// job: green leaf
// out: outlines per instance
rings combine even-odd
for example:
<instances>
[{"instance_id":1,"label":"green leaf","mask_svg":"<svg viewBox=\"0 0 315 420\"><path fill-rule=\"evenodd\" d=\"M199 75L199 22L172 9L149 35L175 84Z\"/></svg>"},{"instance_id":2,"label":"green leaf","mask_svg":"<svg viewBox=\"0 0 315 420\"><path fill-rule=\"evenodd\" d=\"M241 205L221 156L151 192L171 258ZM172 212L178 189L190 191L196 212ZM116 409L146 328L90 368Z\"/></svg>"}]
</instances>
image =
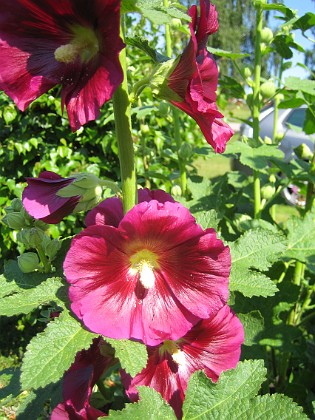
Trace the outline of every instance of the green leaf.
<instances>
[{"instance_id":1,"label":"green leaf","mask_svg":"<svg viewBox=\"0 0 315 420\"><path fill-rule=\"evenodd\" d=\"M235 290L240 292L245 296L251 297L254 296L273 296L278 289L274 283L265 275L258 271L266 271L278 258L286 249L286 239L281 233L260 229L260 228L248 231L235 242L230 245L232 260L232 267L230 279L230 290Z\"/></svg>"},{"instance_id":2,"label":"green leaf","mask_svg":"<svg viewBox=\"0 0 315 420\"><path fill-rule=\"evenodd\" d=\"M292 76L285 79L285 87L290 90L297 90L311 95L315 95L315 80L303 79L296 77Z\"/></svg>"},{"instance_id":3,"label":"green leaf","mask_svg":"<svg viewBox=\"0 0 315 420\"><path fill-rule=\"evenodd\" d=\"M287 249L285 253L285 257L296 259L302 262L307 262L308 259L315 255L315 218L312 213L308 213L304 218L292 217L287 221L288 239L288 245Z\"/></svg>"},{"instance_id":4,"label":"green leaf","mask_svg":"<svg viewBox=\"0 0 315 420\"><path fill-rule=\"evenodd\" d=\"M53 301L61 303L57 296L58 291L62 286L62 279L58 278L49 278L35 288L25 290L21 288L12 290L10 290L9 295L2 297L0 307L0 316L11 316L19 314L26 314L30 312L41 305L48 304ZM0 279L0 287L4 286L4 290L6 290L8 295L8 285L12 285L8 283L3 284L2 279Z\"/></svg>"},{"instance_id":5,"label":"green leaf","mask_svg":"<svg viewBox=\"0 0 315 420\"><path fill-rule=\"evenodd\" d=\"M202 211L195 214L194 215L198 224L205 230L205 229L210 228L216 229L219 223L218 216L217 212L213 209L212 209L208 211Z\"/></svg>"},{"instance_id":6,"label":"green leaf","mask_svg":"<svg viewBox=\"0 0 315 420\"><path fill-rule=\"evenodd\" d=\"M132 376L134 376L142 370L146 366L148 357L146 347L144 344L127 340L128 339L117 340L106 338L106 340L115 350L115 355L119 360L123 369Z\"/></svg>"},{"instance_id":7,"label":"green leaf","mask_svg":"<svg viewBox=\"0 0 315 420\"><path fill-rule=\"evenodd\" d=\"M233 52L211 47L207 47L207 50L211 53L218 56L232 59L233 60L237 59L238 58L243 58L249 56L250 56L250 54L244 53L239 53Z\"/></svg>"},{"instance_id":8,"label":"green leaf","mask_svg":"<svg viewBox=\"0 0 315 420\"><path fill-rule=\"evenodd\" d=\"M294 420L307 419L301 408L288 397L280 394L256 396L261 384L265 378L266 369L263 366L263 360L252 360L250 361L240 362L234 370L230 370L222 373L216 385L202 372L197 372L193 374L189 381L185 400L183 406L183 420L191 420L195 419L206 420L244 420L242 419L278 420L289 419Z\"/></svg>"},{"instance_id":9,"label":"green leaf","mask_svg":"<svg viewBox=\"0 0 315 420\"><path fill-rule=\"evenodd\" d=\"M93 339L98 336L83 329L80 323L70 316L69 312L63 311L60 316L49 323L45 331L34 337L28 345L23 361L22 366L21 382L24 389L44 387L51 383L57 382L71 365L78 351L89 348Z\"/></svg>"},{"instance_id":10,"label":"green leaf","mask_svg":"<svg viewBox=\"0 0 315 420\"><path fill-rule=\"evenodd\" d=\"M139 49L149 56L155 63L160 63L169 60L169 58L157 52L156 50L149 46L149 44L147 40L143 38L139 37L135 37L131 38L132 37L127 37L125 40L126 44L135 47Z\"/></svg>"},{"instance_id":11,"label":"green leaf","mask_svg":"<svg viewBox=\"0 0 315 420\"><path fill-rule=\"evenodd\" d=\"M237 315L241 322L244 328L245 336L244 345L250 346L258 343L257 336L264 328L264 320L259 310L255 310L245 314L238 313Z\"/></svg>"},{"instance_id":12,"label":"green leaf","mask_svg":"<svg viewBox=\"0 0 315 420\"><path fill-rule=\"evenodd\" d=\"M236 401L243 401L254 397L260 389L261 384L265 379L266 371L263 360L252 360L238 363L236 368L228 371L222 372L217 383L213 383L203 372L195 372L191 377L189 381L183 406L183 419L191 420L196 418L205 419L231 419L236 417L231 416L233 412L232 408ZM202 395L202 399L196 397Z\"/></svg>"},{"instance_id":13,"label":"green leaf","mask_svg":"<svg viewBox=\"0 0 315 420\"><path fill-rule=\"evenodd\" d=\"M140 420L154 420L158 419L169 420L176 420L176 417L172 408L168 405L157 391L148 387L140 386L138 389L140 398L139 402L132 404L127 404L125 409L121 411L116 411L110 410L108 417L103 417L100 419L107 419Z\"/></svg>"},{"instance_id":14,"label":"green leaf","mask_svg":"<svg viewBox=\"0 0 315 420\"><path fill-rule=\"evenodd\" d=\"M304 120L303 130L305 133L306 134L310 135L315 133L315 122L314 113L311 112L309 108L307 110L306 108L305 122Z\"/></svg>"},{"instance_id":15,"label":"green leaf","mask_svg":"<svg viewBox=\"0 0 315 420\"><path fill-rule=\"evenodd\" d=\"M315 26L315 14L311 12L306 12L302 17L295 21L295 22L293 25L293 29L299 29L303 31L301 32L304 32L311 28Z\"/></svg>"},{"instance_id":16,"label":"green leaf","mask_svg":"<svg viewBox=\"0 0 315 420\"><path fill-rule=\"evenodd\" d=\"M276 158L283 159L283 152L275 145L268 145L264 144L256 148L251 147L249 144L239 141L227 145L226 153L231 154L240 153L240 162L244 165L248 166L253 169L258 171L265 169L269 167L270 158Z\"/></svg>"}]
</instances>

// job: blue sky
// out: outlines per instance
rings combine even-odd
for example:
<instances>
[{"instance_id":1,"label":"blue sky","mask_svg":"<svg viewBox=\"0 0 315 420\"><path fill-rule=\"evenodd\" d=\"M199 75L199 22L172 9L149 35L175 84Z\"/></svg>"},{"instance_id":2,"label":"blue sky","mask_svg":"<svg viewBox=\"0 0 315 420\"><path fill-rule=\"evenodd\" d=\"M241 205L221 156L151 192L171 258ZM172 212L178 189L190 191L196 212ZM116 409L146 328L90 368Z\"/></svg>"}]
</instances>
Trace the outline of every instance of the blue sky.
<instances>
[{"instance_id":1,"label":"blue sky","mask_svg":"<svg viewBox=\"0 0 315 420\"><path fill-rule=\"evenodd\" d=\"M289 8L297 10L299 18L305 14L305 13L310 12L315 13L315 2L311 0L284 0L284 4ZM285 78L289 76L294 76L302 78L306 78L309 74L305 70L298 66L296 66L296 63L300 62L304 63L304 54L294 50L293 60L292 58L293 65L290 69L285 71L283 75ZM314 44L306 39L302 34L300 30L296 30L298 31L294 31L295 35L295 40L298 44L302 45L304 49L311 49ZM271 20L271 28L274 29L277 25L281 25L282 21L278 20ZM307 30L307 35L312 38L311 32ZM280 13L275 13L276 15L279 14Z\"/></svg>"}]
</instances>

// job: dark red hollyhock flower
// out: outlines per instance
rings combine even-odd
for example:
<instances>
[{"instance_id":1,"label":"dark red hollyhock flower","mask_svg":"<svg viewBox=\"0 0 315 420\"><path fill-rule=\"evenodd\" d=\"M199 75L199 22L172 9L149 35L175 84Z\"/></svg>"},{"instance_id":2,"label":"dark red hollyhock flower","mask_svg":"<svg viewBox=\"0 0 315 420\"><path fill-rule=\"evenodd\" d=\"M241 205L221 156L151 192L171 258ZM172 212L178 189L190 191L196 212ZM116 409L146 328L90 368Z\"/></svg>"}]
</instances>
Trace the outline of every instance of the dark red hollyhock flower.
<instances>
[{"instance_id":1,"label":"dark red hollyhock flower","mask_svg":"<svg viewBox=\"0 0 315 420\"><path fill-rule=\"evenodd\" d=\"M190 24L191 39L173 70L167 79L167 87L177 94L177 99L170 98L171 103L185 112L193 118L200 127L208 143L213 147L215 151L220 153L224 152L227 142L233 134L233 130L222 120L223 116L218 110L216 106L216 93L218 82L218 71L216 63L211 54L207 51L206 46L209 35L215 33L218 29L217 12L215 6L211 4L209 0L200 0L200 17L195 5L189 9L189 14L193 20Z\"/></svg>"},{"instance_id":2,"label":"dark red hollyhock flower","mask_svg":"<svg viewBox=\"0 0 315 420\"><path fill-rule=\"evenodd\" d=\"M127 394L132 401L136 401L138 397L137 387L142 385L151 387L158 391L162 396L173 408L178 418L182 418L182 406L189 378L196 370L203 370L212 381L216 382L222 372L235 367L240 358L241 346L244 340L244 331L241 323L227 305L210 318L201 321L195 326L182 338L176 341L166 341L159 346L147 347L149 357L146 367L132 379L128 374L122 371L122 381Z\"/></svg>"},{"instance_id":3,"label":"dark red hollyhock flower","mask_svg":"<svg viewBox=\"0 0 315 420\"><path fill-rule=\"evenodd\" d=\"M213 229L202 229L187 209L179 203L168 201L167 193L155 192L155 197L160 196L161 202L154 199L139 203L123 216L121 211L118 222L115 211L119 214L119 203L110 198L106 203L114 203L114 211L110 212L103 202L87 221L88 227L73 239L64 262L64 273L69 284L69 294L72 312L92 331L112 338L129 338L142 341L149 345L156 345L166 340L176 340L189 331L200 319L204 319L215 313L226 304L228 293L228 279L231 263L229 250L216 235ZM113 223L112 227L103 223ZM90 225L91 221L100 224Z\"/></svg>"},{"instance_id":4,"label":"dark red hollyhock flower","mask_svg":"<svg viewBox=\"0 0 315 420\"><path fill-rule=\"evenodd\" d=\"M31 216L44 222L53 224L58 223L66 216L76 211L87 210L91 209L99 200L102 191L99 182L100 180L92 174L77 174L68 178L64 178L53 172L49 171L45 171L40 174L38 178L27 178L28 185L24 190L22 196L23 206Z\"/></svg>"},{"instance_id":5,"label":"dark red hollyhock flower","mask_svg":"<svg viewBox=\"0 0 315 420\"><path fill-rule=\"evenodd\" d=\"M51 415L51 420L62 420L66 419L75 420L93 420L106 415L105 413L91 406L89 401L91 396L93 387L100 378L106 369L112 365L114 360L113 356L103 356L101 347L105 342L100 338L94 340L91 346L88 350L83 350L77 353L75 360L64 376L63 383L63 402L59 404L53 411Z\"/></svg>"},{"instance_id":6,"label":"dark red hollyhock flower","mask_svg":"<svg viewBox=\"0 0 315 420\"><path fill-rule=\"evenodd\" d=\"M119 35L120 21L120 0L65 0L61 1L51 0L0 0L0 88L15 101L20 110L24 111L30 103L56 85L61 85L62 106L66 105L71 127L73 132L87 122L97 118L101 106L112 97L113 93L123 80L123 75L118 56L124 45Z\"/></svg>"},{"instance_id":7,"label":"dark red hollyhock flower","mask_svg":"<svg viewBox=\"0 0 315 420\"><path fill-rule=\"evenodd\" d=\"M85 219L86 226L97 225L108 225L118 227L119 224L123 217L123 205L121 199L117 197L113 197L105 200L100 203L90 211L88 213ZM162 203L167 202L165 201L175 202L172 196L162 190L149 190L148 188L138 189L138 202L140 203L146 201L148 202L154 199Z\"/></svg>"}]
</instances>

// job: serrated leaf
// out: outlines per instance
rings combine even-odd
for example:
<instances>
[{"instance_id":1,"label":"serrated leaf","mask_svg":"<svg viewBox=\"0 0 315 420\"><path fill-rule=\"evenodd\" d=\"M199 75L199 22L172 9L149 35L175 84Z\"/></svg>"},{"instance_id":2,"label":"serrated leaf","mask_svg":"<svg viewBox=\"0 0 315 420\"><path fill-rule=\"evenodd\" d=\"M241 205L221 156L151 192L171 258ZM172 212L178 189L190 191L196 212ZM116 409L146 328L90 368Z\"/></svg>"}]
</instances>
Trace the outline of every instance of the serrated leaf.
<instances>
[{"instance_id":1,"label":"serrated leaf","mask_svg":"<svg viewBox=\"0 0 315 420\"><path fill-rule=\"evenodd\" d=\"M213 209L210 209L212 210L199 212L195 214L194 215L198 224L205 230L205 229L210 228L216 229L218 225L219 219L218 221L218 216L217 212Z\"/></svg>"},{"instance_id":2,"label":"serrated leaf","mask_svg":"<svg viewBox=\"0 0 315 420\"><path fill-rule=\"evenodd\" d=\"M238 141L232 144L227 145L226 153L228 154L233 153L231 154L240 153L240 162L244 165L248 166L255 170L262 170L269 167L269 162L271 157L276 158L283 159L284 155L282 151L278 149L278 146L274 145L262 145L256 148L252 147L246 143Z\"/></svg>"},{"instance_id":3,"label":"serrated leaf","mask_svg":"<svg viewBox=\"0 0 315 420\"><path fill-rule=\"evenodd\" d=\"M169 58L159 53L154 49L150 46L147 40L137 36L138 37L127 37L125 40L126 44L135 47L139 49L149 56L155 63L160 63L168 60Z\"/></svg>"},{"instance_id":4,"label":"serrated leaf","mask_svg":"<svg viewBox=\"0 0 315 420\"><path fill-rule=\"evenodd\" d=\"M309 212L304 218L292 217L287 221L288 237L288 245L287 249L285 253L285 257L296 259L302 262L307 262L308 259L315 256L315 218L313 214Z\"/></svg>"},{"instance_id":5,"label":"serrated leaf","mask_svg":"<svg viewBox=\"0 0 315 420\"><path fill-rule=\"evenodd\" d=\"M123 12L137 12L141 13L144 17L148 19L156 25L169 24L172 22L172 18L177 18L186 21L190 21L191 19L186 12L181 11L178 7L171 6L166 8L161 0L138 0L133 2L128 1L125 5L123 3Z\"/></svg>"},{"instance_id":6,"label":"serrated leaf","mask_svg":"<svg viewBox=\"0 0 315 420\"><path fill-rule=\"evenodd\" d=\"M250 361L240 362L234 370L227 371L222 373L216 385L202 372L197 372L193 374L189 381L183 408L184 415L183 420L191 420L195 419L206 420L245 420L243 419L278 420L289 419L294 420L307 419L301 408L288 397L280 394L256 396L261 384L264 380L266 370L263 366L263 360L252 360Z\"/></svg>"},{"instance_id":7,"label":"serrated leaf","mask_svg":"<svg viewBox=\"0 0 315 420\"><path fill-rule=\"evenodd\" d=\"M201 371L194 373L189 380L183 407L183 419L191 420L198 417L200 419L214 419L231 418L232 408L236 400L240 401L252 398L256 395L260 388L261 384L265 379L266 371L263 360L252 360L238 363L237 368L222 373L219 378L218 382L215 384ZM221 417L223 412L226 417ZM202 398L198 397L202 395Z\"/></svg>"},{"instance_id":8,"label":"serrated leaf","mask_svg":"<svg viewBox=\"0 0 315 420\"><path fill-rule=\"evenodd\" d=\"M0 316L11 316L21 314L26 314L30 312L41 305L48 304L53 301L61 303L57 296L57 292L62 286L62 279L58 278L49 278L34 288L25 290L21 288L11 290L10 295L2 298L0 302ZM2 286L2 282L0 282L0 287Z\"/></svg>"},{"instance_id":9,"label":"serrated leaf","mask_svg":"<svg viewBox=\"0 0 315 420\"><path fill-rule=\"evenodd\" d=\"M315 81L313 80L303 79L296 77L292 76L285 79L285 87L288 89L301 91L311 95L315 95Z\"/></svg>"},{"instance_id":10,"label":"serrated leaf","mask_svg":"<svg viewBox=\"0 0 315 420\"><path fill-rule=\"evenodd\" d=\"M278 289L274 283L265 275L258 271L265 271L271 266L286 249L286 238L279 232L275 233L274 231L257 229L247 231L235 242L230 244L232 260L232 266L230 280L230 290L236 290L249 297L254 296L273 296Z\"/></svg>"},{"instance_id":11,"label":"serrated leaf","mask_svg":"<svg viewBox=\"0 0 315 420\"><path fill-rule=\"evenodd\" d=\"M244 328L245 336L244 345L250 346L254 344L258 343L257 335L264 329L264 320L261 313L257 310L244 314L238 313L237 315L241 322Z\"/></svg>"},{"instance_id":12,"label":"serrated leaf","mask_svg":"<svg viewBox=\"0 0 315 420\"><path fill-rule=\"evenodd\" d=\"M293 25L293 29L300 29L304 32L309 29L315 26L315 14L311 12L306 12L302 17L295 21L295 22Z\"/></svg>"},{"instance_id":13,"label":"serrated leaf","mask_svg":"<svg viewBox=\"0 0 315 420\"><path fill-rule=\"evenodd\" d=\"M169 420L176 420L176 417L172 408L168 405L157 391L148 387L140 386L138 389L140 398L139 402L132 404L127 404L125 409L121 411L116 411L110 410L108 417L102 417L103 419L107 419L140 420L154 420L158 419Z\"/></svg>"},{"instance_id":14,"label":"serrated leaf","mask_svg":"<svg viewBox=\"0 0 315 420\"><path fill-rule=\"evenodd\" d=\"M12 260L8 260L10 261L5 262L4 269L4 276L8 282L12 282L12 291L20 289L18 288L29 289L38 286L41 282L45 280L49 277L51 277L51 274L39 273L40 272L28 273L22 273L18 266L17 262Z\"/></svg>"},{"instance_id":15,"label":"serrated leaf","mask_svg":"<svg viewBox=\"0 0 315 420\"><path fill-rule=\"evenodd\" d=\"M134 342L126 339L118 340L107 338L106 337L106 341L115 349L115 355L119 360L123 369L133 377L137 374L146 366L148 357L146 347L144 344L138 342Z\"/></svg>"},{"instance_id":16,"label":"serrated leaf","mask_svg":"<svg viewBox=\"0 0 315 420\"><path fill-rule=\"evenodd\" d=\"M41 333L34 337L28 345L25 353L22 365L21 383L24 389L37 389L58 381L73 362L76 354L80 350L89 348L93 339L98 336L89 332L84 329L79 322L72 318L68 312L64 311L60 316L49 323L44 332Z\"/></svg>"}]
</instances>

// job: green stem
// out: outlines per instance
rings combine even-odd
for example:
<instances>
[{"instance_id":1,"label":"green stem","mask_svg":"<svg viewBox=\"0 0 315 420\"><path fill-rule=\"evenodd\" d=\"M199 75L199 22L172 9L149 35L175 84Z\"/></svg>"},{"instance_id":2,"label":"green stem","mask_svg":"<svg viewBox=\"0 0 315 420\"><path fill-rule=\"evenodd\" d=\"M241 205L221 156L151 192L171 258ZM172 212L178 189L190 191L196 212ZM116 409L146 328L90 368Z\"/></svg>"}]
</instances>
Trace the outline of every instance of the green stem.
<instances>
[{"instance_id":1,"label":"green stem","mask_svg":"<svg viewBox=\"0 0 315 420\"><path fill-rule=\"evenodd\" d=\"M304 211L304 215L308 212L312 210L314 199L315 188L314 183L313 181L309 180L307 186L306 202ZM315 151L314 151L311 162L310 163L310 167L309 174L315 176Z\"/></svg>"},{"instance_id":2,"label":"green stem","mask_svg":"<svg viewBox=\"0 0 315 420\"><path fill-rule=\"evenodd\" d=\"M38 244L36 247L37 252L39 256L41 263L43 264L44 270L45 273L49 273L51 270L51 264L47 258L46 256L43 248L42 245Z\"/></svg>"},{"instance_id":3,"label":"green stem","mask_svg":"<svg viewBox=\"0 0 315 420\"><path fill-rule=\"evenodd\" d=\"M117 89L113 97L113 104L115 120L116 135L118 144L120 167L122 186L122 194L123 208L125 213L131 209L137 202L136 178L134 152L131 122L131 106L128 93L127 77L126 52L124 48L120 54L120 61L124 74L124 78L122 84Z\"/></svg>"},{"instance_id":4,"label":"green stem","mask_svg":"<svg viewBox=\"0 0 315 420\"><path fill-rule=\"evenodd\" d=\"M174 125L174 135L176 143L177 151L178 163L180 174L180 184L183 196L185 196L187 189L187 178L185 161L179 156L179 151L182 143L182 139L180 133L180 121L178 109L172 106L172 110ZM170 25L166 24L165 27L165 37L166 51L166 55L171 58L172 56L172 41L171 36ZM163 0L164 7L169 8L169 0Z\"/></svg>"},{"instance_id":5,"label":"green stem","mask_svg":"<svg viewBox=\"0 0 315 420\"><path fill-rule=\"evenodd\" d=\"M259 144L259 138L260 124L259 119L261 107L261 102L259 96L260 90L261 68L261 35L263 20L263 10L260 3L256 7L256 22L255 45L255 51L254 74L253 99L253 141L256 148ZM259 172L255 170L253 174L254 178L254 218L259 220L261 211L261 204L260 181Z\"/></svg>"}]
</instances>

